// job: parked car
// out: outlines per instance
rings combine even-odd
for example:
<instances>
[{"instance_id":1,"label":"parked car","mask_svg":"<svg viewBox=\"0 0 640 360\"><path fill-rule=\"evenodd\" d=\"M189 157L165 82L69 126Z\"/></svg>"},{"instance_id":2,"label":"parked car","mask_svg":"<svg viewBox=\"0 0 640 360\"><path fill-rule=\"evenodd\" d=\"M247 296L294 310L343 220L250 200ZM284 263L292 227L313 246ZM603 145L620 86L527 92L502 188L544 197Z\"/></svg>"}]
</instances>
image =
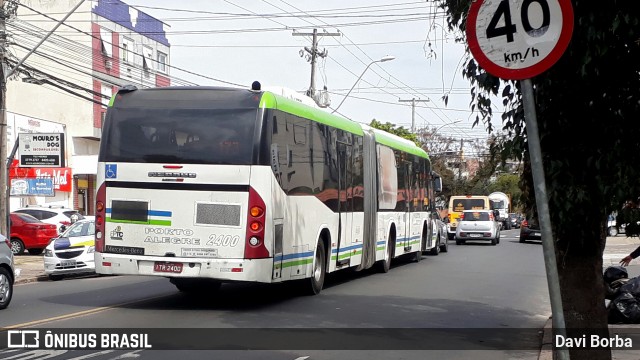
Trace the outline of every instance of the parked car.
<instances>
[{"instance_id":1,"label":"parked car","mask_svg":"<svg viewBox=\"0 0 640 360\"><path fill-rule=\"evenodd\" d=\"M439 215L437 211L433 211L431 214L431 234L427 234L428 237L423 245L423 253L428 244L435 244L427 253L430 255L439 255L440 252L448 252L447 225L441 220Z\"/></svg>"},{"instance_id":2,"label":"parked car","mask_svg":"<svg viewBox=\"0 0 640 360\"><path fill-rule=\"evenodd\" d=\"M522 221L520 229L520 238L519 242L523 243L528 240L541 240L541 233L539 223L536 219L529 220L525 220Z\"/></svg>"},{"instance_id":3,"label":"parked car","mask_svg":"<svg viewBox=\"0 0 640 360\"><path fill-rule=\"evenodd\" d=\"M49 243L50 240L58 235L56 225L45 223L28 214L14 212L10 214L10 222L11 234L10 238L11 248L14 255L22 254L26 250L32 255L38 255L42 253L44 249Z\"/></svg>"},{"instance_id":4,"label":"parked car","mask_svg":"<svg viewBox=\"0 0 640 360\"><path fill-rule=\"evenodd\" d=\"M7 308L11 301L13 293L13 285L15 280L14 273L14 259L10 241L4 236L0 234L0 310Z\"/></svg>"},{"instance_id":5,"label":"parked car","mask_svg":"<svg viewBox=\"0 0 640 360\"><path fill-rule=\"evenodd\" d=\"M63 232L65 228L74 222L83 218L83 216L76 210L59 206L50 205L52 206L29 206L15 210L14 212L28 214L46 223L57 225L56 226L58 230L58 234Z\"/></svg>"},{"instance_id":6,"label":"parked car","mask_svg":"<svg viewBox=\"0 0 640 360\"><path fill-rule=\"evenodd\" d=\"M500 223L497 221L492 210L464 210L457 227L455 237L457 245L463 244L467 241L472 240L479 240L490 241L492 245L498 244L500 240Z\"/></svg>"},{"instance_id":7,"label":"parked car","mask_svg":"<svg viewBox=\"0 0 640 360\"><path fill-rule=\"evenodd\" d=\"M512 228L514 227L519 228L520 228L523 219L522 215L515 213L510 213L509 216Z\"/></svg>"},{"instance_id":8,"label":"parked car","mask_svg":"<svg viewBox=\"0 0 640 360\"><path fill-rule=\"evenodd\" d=\"M44 261L44 272L53 280L59 279L64 275L86 273L91 273L95 272L94 252L95 238L95 224L93 220L82 219L76 222L68 227L63 234L52 240L45 250Z\"/></svg>"},{"instance_id":9,"label":"parked car","mask_svg":"<svg viewBox=\"0 0 640 360\"><path fill-rule=\"evenodd\" d=\"M616 236L619 234L625 234L626 224L620 224L618 227L616 218L612 214L608 216L607 232L607 236Z\"/></svg>"}]
</instances>

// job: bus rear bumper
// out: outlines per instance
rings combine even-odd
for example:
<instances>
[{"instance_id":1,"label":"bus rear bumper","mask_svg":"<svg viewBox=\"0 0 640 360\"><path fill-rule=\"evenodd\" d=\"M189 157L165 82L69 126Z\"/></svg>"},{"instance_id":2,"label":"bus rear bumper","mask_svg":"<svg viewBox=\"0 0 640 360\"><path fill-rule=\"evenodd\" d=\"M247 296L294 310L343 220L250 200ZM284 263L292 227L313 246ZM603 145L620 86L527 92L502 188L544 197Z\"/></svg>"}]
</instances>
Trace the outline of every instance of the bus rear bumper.
<instances>
[{"instance_id":1,"label":"bus rear bumper","mask_svg":"<svg viewBox=\"0 0 640 360\"><path fill-rule=\"evenodd\" d=\"M268 283L272 283L273 258L261 259L201 259L174 257L170 258L165 257L139 256L100 253L95 252L95 266L97 274L114 275L141 275L182 278L207 278L225 281L244 281ZM155 266L163 263L171 266Z\"/></svg>"}]
</instances>

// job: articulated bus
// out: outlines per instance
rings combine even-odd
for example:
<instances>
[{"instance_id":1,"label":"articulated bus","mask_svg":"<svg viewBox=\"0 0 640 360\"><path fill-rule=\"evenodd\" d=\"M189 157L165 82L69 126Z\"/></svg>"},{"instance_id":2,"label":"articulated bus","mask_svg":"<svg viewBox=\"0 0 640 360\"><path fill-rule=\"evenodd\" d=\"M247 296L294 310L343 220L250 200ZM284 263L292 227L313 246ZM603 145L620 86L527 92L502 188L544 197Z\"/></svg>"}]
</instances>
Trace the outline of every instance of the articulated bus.
<instances>
[{"instance_id":1,"label":"articulated bus","mask_svg":"<svg viewBox=\"0 0 640 360\"><path fill-rule=\"evenodd\" d=\"M490 202L488 196L472 195L454 195L449 198L448 215L449 224L447 228L448 238L450 240L454 239L457 228L457 224L464 210L490 210Z\"/></svg>"},{"instance_id":2,"label":"articulated bus","mask_svg":"<svg viewBox=\"0 0 640 360\"><path fill-rule=\"evenodd\" d=\"M345 268L366 269L376 265L381 272L388 272L392 258L407 256L419 261L423 252L444 244L433 235L431 216L434 192L441 189L441 180L432 174L428 155L411 141L331 114L321 109L270 91L209 87L177 87L142 89L128 86L119 90L110 101L104 125L99 156L96 207L96 271L100 274L165 276L182 292L216 291L222 282L239 281L269 283L297 280L305 292L315 295L321 291L326 274Z\"/></svg>"}]
</instances>

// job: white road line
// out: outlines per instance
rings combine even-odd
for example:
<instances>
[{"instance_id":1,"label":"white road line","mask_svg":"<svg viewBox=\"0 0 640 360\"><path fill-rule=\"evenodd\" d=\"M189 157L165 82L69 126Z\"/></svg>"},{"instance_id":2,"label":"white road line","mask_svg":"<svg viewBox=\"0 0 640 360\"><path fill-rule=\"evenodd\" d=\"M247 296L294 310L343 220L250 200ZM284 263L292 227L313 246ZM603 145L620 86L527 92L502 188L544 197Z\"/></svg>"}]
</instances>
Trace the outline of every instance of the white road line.
<instances>
[{"instance_id":1,"label":"white road line","mask_svg":"<svg viewBox=\"0 0 640 360\"><path fill-rule=\"evenodd\" d=\"M139 352L143 351L141 348L140 350L136 350L131 352L126 353L111 359L109 360L117 360L135 358L140 357Z\"/></svg>"}]
</instances>

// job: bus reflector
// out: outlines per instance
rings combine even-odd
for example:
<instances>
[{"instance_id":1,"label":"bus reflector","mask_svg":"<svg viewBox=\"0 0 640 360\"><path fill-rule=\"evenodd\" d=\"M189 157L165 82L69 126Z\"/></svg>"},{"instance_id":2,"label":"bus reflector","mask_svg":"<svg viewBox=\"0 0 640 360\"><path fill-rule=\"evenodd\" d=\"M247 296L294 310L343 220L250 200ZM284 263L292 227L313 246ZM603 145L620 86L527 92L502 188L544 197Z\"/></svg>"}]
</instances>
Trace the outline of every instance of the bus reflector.
<instances>
[{"instance_id":1,"label":"bus reflector","mask_svg":"<svg viewBox=\"0 0 640 360\"><path fill-rule=\"evenodd\" d=\"M260 196L252 187L249 187L249 208L247 216L247 227L245 244L244 259L269 258L269 252L266 248L264 243L265 229L265 217L263 216L266 211L266 206L263 199ZM257 207L261 209L263 213L258 216L253 216L253 209Z\"/></svg>"},{"instance_id":2,"label":"bus reflector","mask_svg":"<svg viewBox=\"0 0 640 360\"><path fill-rule=\"evenodd\" d=\"M231 272L243 272L243 268L233 268L232 267Z\"/></svg>"},{"instance_id":3,"label":"bus reflector","mask_svg":"<svg viewBox=\"0 0 640 360\"><path fill-rule=\"evenodd\" d=\"M111 266L111 262L102 262L102 266L109 267Z\"/></svg>"},{"instance_id":4,"label":"bus reflector","mask_svg":"<svg viewBox=\"0 0 640 360\"><path fill-rule=\"evenodd\" d=\"M105 228L105 219L106 214L105 210L106 192L106 187L104 182L99 188L96 195L96 203L95 226L96 237L95 242L95 252L104 252L105 240L104 234Z\"/></svg>"}]
</instances>

